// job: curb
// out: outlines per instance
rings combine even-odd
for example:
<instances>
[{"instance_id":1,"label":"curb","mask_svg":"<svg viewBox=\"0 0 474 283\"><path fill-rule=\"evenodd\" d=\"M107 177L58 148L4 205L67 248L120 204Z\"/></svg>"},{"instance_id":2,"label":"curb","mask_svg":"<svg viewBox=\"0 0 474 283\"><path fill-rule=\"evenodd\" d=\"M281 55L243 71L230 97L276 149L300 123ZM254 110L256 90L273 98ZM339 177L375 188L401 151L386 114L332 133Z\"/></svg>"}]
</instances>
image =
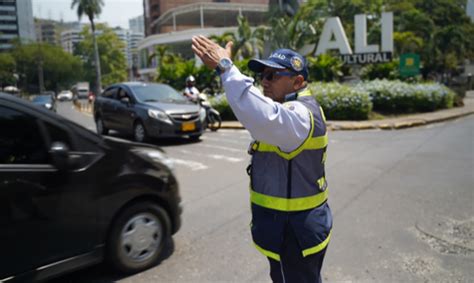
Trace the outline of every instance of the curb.
<instances>
[{"instance_id":1,"label":"curb","mask_svg":"<svg viewBox=\"0 0 474 283\"><path fill-rule=\"evenodd\" d=\"M365 121L327 121L327 129L331 131L336 131L343 130L348 131L377 129L384 130L395 130L415 127L452 120L474 114L474 98L471 94L465 97L463 107L455 108L420 114L415 114L404 117L381 120ZM83 103L79 101L75 101L73 104L78 111L90 114L92 114L92 104L88 103ZM245 129L241 123L237 121L223 121L221 127L223 129Z\"/></svg>"},{"instance_id":2,"label":"curb","mask_svg":"<svg viewBox=\"0 0 474 283\"><path fill-rule=\"evenodd\" d=\"M373 129L388 130L395 130L416 127L423 126L429 124L437 123L455 119L467 116L474 114L474 107L468 107L472 109L465 109L466 106L460 108L445 110L447 112L433 112L422 114L415 114L418 116L426 116L424 117L411 117L369 121L356 122L344 121L345 122L337 121L327 121L327 128L331 131L341 131L369 130ZM228 129L245 129L241 124L235 121L223 121L221 128Z\"/></svg>"}]
</instances>

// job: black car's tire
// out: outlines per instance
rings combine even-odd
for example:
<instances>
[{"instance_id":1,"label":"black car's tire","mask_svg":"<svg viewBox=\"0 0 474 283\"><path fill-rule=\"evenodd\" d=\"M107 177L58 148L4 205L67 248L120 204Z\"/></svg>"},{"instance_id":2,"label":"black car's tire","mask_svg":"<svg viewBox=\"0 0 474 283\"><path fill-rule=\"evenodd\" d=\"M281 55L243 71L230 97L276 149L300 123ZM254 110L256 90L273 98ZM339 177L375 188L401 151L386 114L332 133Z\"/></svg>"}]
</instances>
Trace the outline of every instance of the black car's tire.
<instances>
[{"instance_id":1,"label":"black car's tire","mask_svg":"<svg viewBox=\"0 0 474 283\"><path fill-rule=\"evenodd\" d=\"M109 129L105 127L103 121L101 117L97 117L96 122L96 129L98 134L101 135L107 135L109 133Z\"/></svg>"},{"instance_id":2,"label":"black car's tire","mask_svg":"<svg viewBox=\"0 0 474 283\"><path fill-rule=\"evenodd\" d=\"M209 115L208 120L208 128L212 131L217 131L221 126L222 121L220 115L212 112L212 111L207 115Z\"/></svg>"},{"instance_id":3,"label":"black car's tire","mask_svg":"<svg viewBox=\"0 0 474 283\"><path fill-rule=\"evenodd\" d=\"M133 136L135 141L140 142L145 142L148 140L148 136L145 128L143 124L139 121L135 122L133 130Z\"/></svg>"},{"instance_id":4,"label":"black car's tire","mask_svg":"<svg viewBox=\"0 0 474 283\"><path fill-rule=\"evenodd\" d=\"M124 210L115 220L112 225L108 239L107 246L107 259L114 269L124 273L135 273L151 267L157 262L165 244L170 237L171 225L170 218L164 209L152 202L138 202Z\"/></svg>"}]
</instances>

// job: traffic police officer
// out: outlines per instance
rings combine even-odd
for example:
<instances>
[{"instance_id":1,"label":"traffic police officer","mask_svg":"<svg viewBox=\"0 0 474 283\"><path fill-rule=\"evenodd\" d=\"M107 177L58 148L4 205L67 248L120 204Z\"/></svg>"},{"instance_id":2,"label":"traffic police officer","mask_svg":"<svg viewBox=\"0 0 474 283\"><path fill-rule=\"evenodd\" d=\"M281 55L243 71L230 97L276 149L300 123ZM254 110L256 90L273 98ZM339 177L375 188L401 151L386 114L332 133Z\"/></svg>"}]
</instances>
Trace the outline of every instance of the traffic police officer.
<instances>
[{"instance_id":1,"label":"traffic police officer","mask_svg":"<svg viewBox=\"0 0 474 283\"><path fill-rule=\"evenodd\" d=\"M270 263L270 276L274 282L321 282L320 272L327 246L331 236L332 216L327 201L327 185L324 165L326 158L327 137L324 113L307 86L308 71L305 59L300 54L288 49L280 49L273 52L267 60L254 59L249 61L248 66L250 70L260 73L262 80L263 96L258 88L253 86L253 79L241 74L230 59L232 43L228 43L225 49L203 36L193 37L192 46L193 52L209 67L214 68L220 74L228 101L235 115L251 134L254 139L249 148L252 158L251 165L247 170L250 176L250 194L252 214L251 233L256 248L268 258Z\"/></svg>"}]
</instances>

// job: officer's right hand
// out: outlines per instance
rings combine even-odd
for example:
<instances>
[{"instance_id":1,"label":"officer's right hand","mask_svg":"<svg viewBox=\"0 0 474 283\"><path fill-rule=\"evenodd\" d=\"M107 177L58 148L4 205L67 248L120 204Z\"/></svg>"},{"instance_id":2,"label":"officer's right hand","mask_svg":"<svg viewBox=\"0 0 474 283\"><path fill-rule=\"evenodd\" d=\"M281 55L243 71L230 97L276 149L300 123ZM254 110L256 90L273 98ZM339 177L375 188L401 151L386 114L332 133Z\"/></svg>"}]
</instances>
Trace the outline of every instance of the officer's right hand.
<instances>
[{"instance_id":1,"label":"officer's right hand","mask_svg":"<svg viewBox=\"0 0 474 283\"><path fill-rule=\"evenodd\" d=\"M202 60L205 65L212 69L215 69L222 58L231 58L231 51L233 43L234 42L230 41L226 45L225 49L220 46L216 43L209 39L201 35L199 36L194 36L192 39L192 49L195 54Z\"/></svg>"}]
</instances>

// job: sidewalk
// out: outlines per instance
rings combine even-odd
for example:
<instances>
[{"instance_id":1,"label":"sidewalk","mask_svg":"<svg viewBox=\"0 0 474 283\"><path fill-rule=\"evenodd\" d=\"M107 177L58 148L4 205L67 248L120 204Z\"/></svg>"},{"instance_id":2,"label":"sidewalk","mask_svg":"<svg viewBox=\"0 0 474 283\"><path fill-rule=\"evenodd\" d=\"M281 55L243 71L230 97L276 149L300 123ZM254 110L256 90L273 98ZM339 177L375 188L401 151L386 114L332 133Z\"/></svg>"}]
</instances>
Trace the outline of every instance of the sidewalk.
<instances>
[{"instance_id":1,"label":"sidewalk","mask_svg":"<svg viewBox=\"0 0 474 283\"><path fill-rule=\"evenodd\" d=\"M327 125L328 129L333 131L338 130L354 130L377 129L389 130L420 126L428 124L440 122L465 116L472 114L474 114L474 91L468 91L464 100L464 106L460 107L419 114L414 114L401 117L380 120L360 121L334 121L328 120ZM222 128L233 129L245 129L238 121L223 121Z\"/></svg>"}]
</instances>

